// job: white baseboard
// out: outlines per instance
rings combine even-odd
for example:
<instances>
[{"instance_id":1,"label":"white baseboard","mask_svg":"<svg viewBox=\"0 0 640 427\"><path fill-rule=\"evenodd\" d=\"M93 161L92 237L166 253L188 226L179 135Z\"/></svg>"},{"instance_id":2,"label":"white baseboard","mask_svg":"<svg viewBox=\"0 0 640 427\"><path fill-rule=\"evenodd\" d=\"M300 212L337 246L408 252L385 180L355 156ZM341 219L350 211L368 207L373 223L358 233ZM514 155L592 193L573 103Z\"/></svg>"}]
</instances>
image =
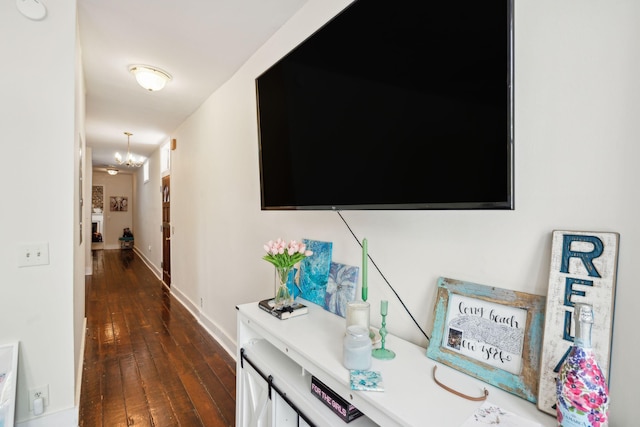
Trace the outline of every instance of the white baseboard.
<instances>
[{"instance_id":1,"label":"white baseboard","mask_svg":"<svg viewBox=\"0 0 640 427\"><path fill-rule=\"evenodd\" d=\"M159 268L148 259L138 248L134 246L133 250L154 274L158 279L162 280L162 272L160 268Z\"/></svg>"},{"instance_id":2,"label":"white baseboard","mask_svg":"<svg viewBox=\"0 0 640 427\"><path fill-rule=\"evenodd\" d=\"M221 345L234 360L236 360L236 350L237 345L235 340L231 339L213 322L203 313L201 312L198 318L199 322L208 333Z\"/></svg>"},{"instance_id":3,"label":"white baseboard","mask_svg":"<svg viewBox=\"0 0 640 427\"><path fill-rule=\"evenodd\" d=\"M77 367L76 379L75 400L75 405L79 412L80 402L82 381L83 377L84 369L84 358L86 342L87 330L87 319L88 318L84 317L83 322L83 327L82 329L83 333L83 337L81 343L80 356L79 363ZM79 419L79 413L78 414L78 421Z\"/></svg>"},{"instance_id":4,"label":"white baseboard","mask_svg":"<svg viewBox=\"0 0 640 427\"><path fill-rule=\"evenodd\" d=\"M236 359L236 352L237 344L235 340L230 337L200 310L200 308L176 288L172 286L170 288L171 292L182 305L197 319L199 324L221 345L234 360Z\"/></svg>"}]
</instances>

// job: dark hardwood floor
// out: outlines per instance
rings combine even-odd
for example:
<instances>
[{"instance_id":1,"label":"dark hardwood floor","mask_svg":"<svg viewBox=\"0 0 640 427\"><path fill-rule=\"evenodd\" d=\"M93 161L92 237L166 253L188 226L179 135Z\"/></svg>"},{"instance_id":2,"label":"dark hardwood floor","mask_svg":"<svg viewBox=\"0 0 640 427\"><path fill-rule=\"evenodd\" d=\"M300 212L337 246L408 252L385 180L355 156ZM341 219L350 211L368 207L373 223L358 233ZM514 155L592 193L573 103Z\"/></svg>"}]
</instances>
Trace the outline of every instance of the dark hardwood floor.
<instances>
[{"instance_id":1,"label":"dark hardwood floor","mask_svg":"<svg viewBox=\"0 0 640 427\"><path fill-rule=\"evenodd\" d=\"M86 302L87 332L80 404L80 426L183 426L187 427L208 426L235 426L235 361L196 321L192 315L178 302L132 250L100 250L93 253L93 276L86 276Z\"/></svg>"}]
</instances>

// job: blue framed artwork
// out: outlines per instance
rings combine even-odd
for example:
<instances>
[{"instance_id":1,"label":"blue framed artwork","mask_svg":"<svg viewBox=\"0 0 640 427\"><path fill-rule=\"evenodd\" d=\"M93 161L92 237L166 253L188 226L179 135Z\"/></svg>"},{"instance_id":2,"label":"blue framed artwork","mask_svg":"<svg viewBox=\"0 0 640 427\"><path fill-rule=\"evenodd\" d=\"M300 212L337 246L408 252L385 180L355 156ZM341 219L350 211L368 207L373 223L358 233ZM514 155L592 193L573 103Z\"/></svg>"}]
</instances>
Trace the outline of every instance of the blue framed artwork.
<instances>
[{"instance_id":1,"label":"blue framed artwork","mask_svg":"<svg viewBox=\"0 0 640 427\"><path fill-rule=\"evenodd\" d=\"M301 241L306 245L307 249L313 251L313 255L303 259L300 264L300 281L301 297L324 308L324 301L329 275L332 253L332 243L305 239Z\"/></svg>"},{"instance_id":2,"label":"blue framed artwork","mask_svg":"<svg viewBox=\"0 0 640 427\"><path fill-rule=\"evenodd\" d=\"M328 311L346 318L346 307L348 302L355 300L359 270L358 266L352 266L331 262L329 276L327 284L324 302L324 308Z\"/></svg>"},{"instance_id":3,"label":"blue framed artwork","mask_svg":"<svg viewBox=\"0 0 640 427\"><path fill-rule=\"evenodd\" d=\"M428 357L525 399L535 403L539 383L540 357L546 297L441 277L438 281L438 288L436 304L434 311L434 325L427 352Z\"/></svg>"}]
</instances>

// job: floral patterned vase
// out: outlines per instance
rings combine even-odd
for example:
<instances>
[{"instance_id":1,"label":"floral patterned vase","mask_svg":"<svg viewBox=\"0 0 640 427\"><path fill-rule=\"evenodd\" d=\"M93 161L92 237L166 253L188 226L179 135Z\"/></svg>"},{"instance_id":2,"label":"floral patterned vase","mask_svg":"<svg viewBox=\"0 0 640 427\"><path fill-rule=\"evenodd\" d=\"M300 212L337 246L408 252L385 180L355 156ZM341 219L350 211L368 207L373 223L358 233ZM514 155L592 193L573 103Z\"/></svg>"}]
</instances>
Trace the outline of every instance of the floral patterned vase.
<instances>
[{"instance_id":1,"label":"floral patterned vase","mask_svg":"<svg viewBox=\"0 0 640 427\"><path fill-rule=\"evenodd\" d=\"M608 427L609 392L607 383L591 346L591 328L593 321L593 308L587 304L575 304L574 315L576 319L576 335L574 343L560 369L557 385L557 411L558 427Z\"/></svg>"}]
</instances>

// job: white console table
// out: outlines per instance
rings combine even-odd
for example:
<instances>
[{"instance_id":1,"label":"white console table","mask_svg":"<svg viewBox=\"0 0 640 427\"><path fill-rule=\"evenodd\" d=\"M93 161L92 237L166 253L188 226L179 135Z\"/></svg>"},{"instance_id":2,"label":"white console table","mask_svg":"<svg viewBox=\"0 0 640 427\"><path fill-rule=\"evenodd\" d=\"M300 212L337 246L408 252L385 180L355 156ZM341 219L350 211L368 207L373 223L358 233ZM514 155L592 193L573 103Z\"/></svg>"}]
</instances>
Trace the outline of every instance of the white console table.
<instances>
[{"instance_id":1,"label":"white console table","mask_svg":"<svg viewBox=\"0 0 640 427\"><path fill-rule=\"evenodd\" d=\"M281 321L258 308L257 302L237 306L238 334L236 420L236 426L291 426L304 425L330 426L343 425L343 421L310 392L312 374L366 415L348 423L349 427L374 426L458 427L484 402L470 401L446 391L433 381L432 372L434 366L438 366L437 375L439 381L467 395L481 396L485 387L489 392L487 401L548 427L558 426L555 418L537 409L535 404L429 359L425 349L390 334L386 338L385 347L396 352L396 358L388 361L374 359L371 369L382 372L385 392L352 391L349 387L349 372L342 364L342 340L345 329L345 319L329 312L312 303L302 300L309 308L309 314Z\"/></svg>"}]
</instances>

